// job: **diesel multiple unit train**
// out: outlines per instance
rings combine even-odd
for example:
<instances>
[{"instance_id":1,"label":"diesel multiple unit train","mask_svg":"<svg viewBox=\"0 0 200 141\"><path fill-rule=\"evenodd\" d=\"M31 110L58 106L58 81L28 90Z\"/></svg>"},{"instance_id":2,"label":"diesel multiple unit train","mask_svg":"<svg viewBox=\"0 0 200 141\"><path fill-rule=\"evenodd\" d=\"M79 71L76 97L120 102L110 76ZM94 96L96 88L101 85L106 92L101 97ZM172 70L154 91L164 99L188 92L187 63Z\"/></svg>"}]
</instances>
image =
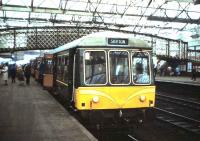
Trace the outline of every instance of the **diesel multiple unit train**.
<instances>
[{"instance_id":1,"label":"diesel multiple unit train","mask_svg":"<svg viewBox=\"0 0 200 141\"><path fill-rule=\"evenodd\" d=\"M139 117L144 118L148 110L151 110L155 103L155 89L152 68L153 65L152 60L152 48L144 41L134 38L133 35L108 31L110 32L99 32L88 35L57 48L53 49L49 54L45 55L43 61L46 67L43 76L43 86L52 87L55 92L63 97L63 99L84 117L88 117L92 113L101 118L125 117L127 118L134 119Z\"/></svg>"}]
</instances>

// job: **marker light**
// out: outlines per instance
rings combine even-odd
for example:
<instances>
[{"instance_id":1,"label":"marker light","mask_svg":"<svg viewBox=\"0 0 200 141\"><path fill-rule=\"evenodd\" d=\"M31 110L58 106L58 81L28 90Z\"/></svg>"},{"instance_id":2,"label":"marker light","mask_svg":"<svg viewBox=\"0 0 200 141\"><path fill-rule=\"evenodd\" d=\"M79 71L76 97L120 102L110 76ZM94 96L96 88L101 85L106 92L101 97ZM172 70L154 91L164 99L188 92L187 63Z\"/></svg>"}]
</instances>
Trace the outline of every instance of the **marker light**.
<instances>
[{"instance_id":1,"label":"marker light","mask_svg":"<svg viewBox=\"0 0 200 141\"><path fill-rule=\"evenodd\" d=\"M149 106L152 107L154 106L154 104L152 100L149 101Z\"/></svg>"},{"instance_id":2,"label":"marker light","mask_svg":"<svg viewBox=\"0 0 200 141\"><path fill-rule=\"evenodd\" d=\"M99 97L98 96L94 96L93 99L94 104L95 103L99 102Z\"/></svg>"},{"instance_id":3,"label":"marker light","mask_svg":"<svg viewBox=\"0 0 200 141\"><path fill-rule=\"evenodd\" d=\"M140 97L140 101L143 102L146 100L146 96L142 95Z\"/></svg>"}]
</instances>

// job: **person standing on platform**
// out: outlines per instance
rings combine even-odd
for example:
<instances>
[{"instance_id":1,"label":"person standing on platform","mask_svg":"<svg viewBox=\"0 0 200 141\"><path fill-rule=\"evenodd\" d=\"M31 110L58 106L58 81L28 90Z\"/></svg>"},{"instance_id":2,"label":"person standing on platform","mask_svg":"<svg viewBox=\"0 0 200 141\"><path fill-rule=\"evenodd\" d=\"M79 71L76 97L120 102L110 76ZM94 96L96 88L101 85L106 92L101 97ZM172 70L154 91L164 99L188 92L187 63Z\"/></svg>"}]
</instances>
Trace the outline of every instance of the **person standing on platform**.
<instances>
[{"instance_id":1,"label":"person standing on platform","mask_svg":"<svg viewBox=\"0 0 200 141\"><path fill-rule=\"evenodd\" d=\"M10 73L12 81L12 83L15 83L16 73L16 64L14 64L11 66Z\"/></svg>"},{"instance_id":2,"label":"person standing on platform","mask_svg":"<svg viewBox=\"0 0 200 141\"><path fill-rule=\"evenodd\" d=\"M192 78L191 79L195 81L196 81L196 69L194 67L192 70Z\"/></svg>"},{"instance_id":3,"label":"person standing on platform","mask_svg":"<svg viewBox=\"0 0 200 141\"><path fill-rule=\"evenodd\" d=\"M26 78L26 84L29 85L30 85L30 82L31 70L30 64L26 64L28 65L25 65L24 69L24 73Z\"/></svg>"},{"instance_id":4,"label":"person standing on platform","mask_svg":"<svg viewBox=\"0 0 200 141\"><path fill-rule=\"evenodd\" d=\"M6 63L3 68L2 73L3 71L3 80L5 81L5 85L8 85L8 63Z\"/></svg>"}]
</instances>

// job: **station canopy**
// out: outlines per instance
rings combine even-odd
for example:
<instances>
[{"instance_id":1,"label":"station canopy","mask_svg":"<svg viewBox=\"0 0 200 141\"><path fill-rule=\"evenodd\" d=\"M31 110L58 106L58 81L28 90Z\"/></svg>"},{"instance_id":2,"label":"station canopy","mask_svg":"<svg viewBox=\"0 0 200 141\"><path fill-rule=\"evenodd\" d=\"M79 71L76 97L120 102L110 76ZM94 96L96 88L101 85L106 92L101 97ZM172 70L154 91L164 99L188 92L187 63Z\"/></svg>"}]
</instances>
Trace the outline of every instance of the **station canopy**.
<instances>
[{"instance_id":1,"label":"station canopy","mask_svg":"<svg viewBox=\"0 0 200 141\"><path fill-rule=\"evenodd\" d=\"M51 26L72 26L74 25L79 26L102 27L125 30L130 31L155 35L173 38L175 39L180 38L185 38L193 36L199 36L200 12L200 0L0 0L0 29L3 29L17 27L28 27Z\"/></svg>"}]
</instances>

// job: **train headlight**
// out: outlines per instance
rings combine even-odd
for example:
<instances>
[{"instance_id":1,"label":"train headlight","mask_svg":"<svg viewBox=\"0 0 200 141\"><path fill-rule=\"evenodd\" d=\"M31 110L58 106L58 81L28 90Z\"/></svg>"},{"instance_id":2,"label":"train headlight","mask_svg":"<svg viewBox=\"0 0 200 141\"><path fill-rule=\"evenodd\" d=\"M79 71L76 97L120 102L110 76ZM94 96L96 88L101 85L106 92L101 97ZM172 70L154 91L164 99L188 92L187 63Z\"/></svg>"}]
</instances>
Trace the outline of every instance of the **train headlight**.
<instances>
[{"instance_id":1,"label":"train headlight","mask_svg":"<svg viewBox=\"0 0 200 141\"><path fill-rule=\"evenodd\" d=\"M93 100L94 103L98 103L99 101L99 97L98 96L94 96L92 100Z\"/></svg>"},{"instance_id":2,"label":"train headlight","mask_svg":"<svg viewBox=\"0 0 200 141\"><path fill-rule=\"evenodd\" d=\"M146 100L146 96L142 95L141 95L139 99L140 99L141 102L144 102Z\"/></svg>"}]
</instances>

